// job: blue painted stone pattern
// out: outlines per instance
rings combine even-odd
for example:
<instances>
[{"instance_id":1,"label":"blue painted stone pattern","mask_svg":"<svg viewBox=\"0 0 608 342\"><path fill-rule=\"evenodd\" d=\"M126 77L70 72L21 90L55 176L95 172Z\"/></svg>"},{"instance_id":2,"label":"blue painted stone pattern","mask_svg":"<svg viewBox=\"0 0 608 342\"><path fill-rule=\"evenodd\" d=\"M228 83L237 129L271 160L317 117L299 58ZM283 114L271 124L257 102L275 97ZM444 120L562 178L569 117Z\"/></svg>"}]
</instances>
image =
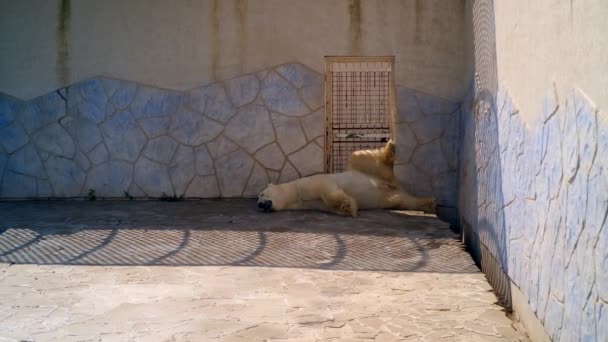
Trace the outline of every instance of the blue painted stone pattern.
<instances>
[{"instance_id":1,"label":"blue painted stone pattern","mask_svg":"<svg viewBox=\"0 0 608 342\"><path fill-rule=\"evenodd\" d=\"M527 297L529 305L554 341L586 340L593 341L605 340L606 304L608 297L608 149L608 120L580 90L576 89L566 98L560 99L552 86L543 102L542 110L536 122L528 123L521 117L506 88L500 88L493 99L478 97L464 102L462 108L459 204L461 221L471 225L483 244L489 249L511 280Z\"/></svg>"},{"instance_id":2,"label":"blue painted stone pattern","mask_svg":"<svg viewBox=\"0 0 608 342\"><path fill-rule=\"evenodd\" d=\"M395 133L396 152L395 169L396 177L405 188L414 195L436 197L439 205L452 208L457 208L458 184L458 178L457 173L459 156L460 122L461 108L460 104L404 87L396 87L396 101L397 109ZM457 217L453 216L443 218L456 223Z\"/></svg>"},{"instance_id":3,"label":"blue painted stone pattern","mask_svg":"<svg viewBox=\"0 0 608 342\"><path fill-rule=\"evenodd\" d=\"M322 75L299 63L291 63L184 91L162 89L133 82L103 77L91 78L26 101L0 94L0 198L15 197L84 197L92 188L98 197L125 197L125 191L136 197L155 197L163 194L205 197L231 197L252 196L266 187L263 180L298 177L308 172L307 164L322 165L323 151L319 141L323 128L318 122L324 100ZM293 150L292 141L277 139L293 131L301 132L300 147ZM292 120L294 125L288 127L278 126L269 118L271 114L282 120ZM236 164L248 166L230 177L225 177ZM274 155L257 153L268 146L275 146ZM265 168L258 157L270 166ZM308 145L307 154L300 150Z\"/></svg>"}]
</instances>

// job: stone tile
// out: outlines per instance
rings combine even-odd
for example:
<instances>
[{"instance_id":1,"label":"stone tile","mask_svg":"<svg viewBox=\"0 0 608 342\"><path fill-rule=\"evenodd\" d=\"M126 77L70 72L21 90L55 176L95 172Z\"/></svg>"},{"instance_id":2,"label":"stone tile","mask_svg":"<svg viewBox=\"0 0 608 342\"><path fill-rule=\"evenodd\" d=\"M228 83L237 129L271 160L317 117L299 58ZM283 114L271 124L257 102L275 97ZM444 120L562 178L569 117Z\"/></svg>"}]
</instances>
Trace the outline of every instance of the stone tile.
<instances>
[{"instance_id":1,"label":"stone tile","mask_svg":"<svg viewBox=\"0 0 608 342\"><path fill-rule=\"evenodd\" d=\"M119 109L125 109L131 104L135 97L137 93L137 84L133 82L111 79L103 78L101 81L106 90L111 102Z\"/></svg>"},{"instance_id":2,"label":"stone tile","mask_svg":"<svg viewBox=\"0 0 608 342\"><path fill-rule=\"evenodd\" d=\"M588 186L588 215L586 223L593 236L597 236L597 242L594 248L595 260L595 269L596 285L599 297L608 303L608 252L608 220L606 217L608 210L608 192L601 190L606 188L608 181L608 158L599 157L608 155L608 122L605 120L598 120L598 145L596 159L594 165L591 169ZM605 114L599 113L598 118ZM604 322L608 318L604 317ZM608 312L604 312L605 316Z\"/></svg>"},{"instance_id":3,"label":"stone tile","mask_svg":"<svg viewBox=\"0 0 608 342\"><path fill-rule=\"evenodd\" d=\"M174 140L166 136L161 136L150 140L143 151L143 155L152 160L164 164L166 164L170 162L179 144Z\"/></svg>"},{"instance_id":4,"label":"stone tile","mask_svg":"<svg viewBox=\"0 0 608 342\"><path fill-rule=\"evenodd\" d=\"M74 161L62 157L50 156L48 160L44 163L51 185L54 190L55 196L64 197L82 196L80 191L85 180L85 173L76 165Z\"/></svg>"},{"instance_id":5,"label":"stone tile","mask_svg":"<svg viewBox=\"0 0 608 342\"><path fill-rule=\"evenodd\" d=\"M251 105L241 109L230 121L226 126L224 133L226 137L230 139L243 148L248 152L252 154L263 146L268 144L275 140L274 132L272 128L268 111L264 107L257 105Z\"/></svg>"},{"instance_id":6,"label":"stone tile","mask_svg":"<svg viewBox=\"0 0 608 342\"><path fill-rule=\"evenodd\" d=\"M12 198L35 197L37 194L37 189L36 178L29 176L13 172L14 171L7 170L4 175L1 189L1 193L2 197L8 198Z\"/></svg>"},{"instance_id":7,"label":"stone tile","mask_svg":"<svg viewBox=\"0 0 608 342\"><path fill-rule=\"evenodd\" d=\"M171 117L151 117L153 118L140 119L138 121L141 127L145 133L149 138L153 138L167 134L171 123Z\"/></svg>"},{"instance_id":8,"label":"stone tile","mask_svg":"<svg viewBox=\"0 0 608 342\"><path fill-rule=\"evenodd\" d=\"M51 123L56 122L64 116L66 115L66 105L64 100L55 91L26 102L24 106L23 111L17 118L27 132L31 133Z\"/></svg>"},{"instance_id":9,"label":"stone tile","mask_svg":"<svg viewBox=\"0 0 608 342\"><path fill-rule=\"evenodd\" d=\"M73 109L69 109L72 115L78 114L77 115L88 119L96 123L100 123L104 121L108 112L108 99L100 79L90 79L76 84L68 88L68 102ZM72 102L69 93L77 93L80 95L78 101Z\"/></svg>"},{"instance_id":10,"label":"stone tile","mask_svg":"<svg viewBox=\"0 0 608 342\"><path fill-rule=\"evenodd\" d=\"M134 180L138 187L149 197L160 197L163 193L170 196L174 195L173 187L172 186L169 175L168 167L155 162L143 157L140 157L135 164L134 176Z\"/></svg>"},{"instance_id":11,"label":"stone tile","mask_svg":"<svg viewBox=\"0 0 608 342\"><path fill-rule=\"evenodd\" d=\"M186 197L205 198L215 198L220 196L220 192L218 186L217 180L215 176L195 176L186 191Z\"/></svg>"},{"instance_id":12,"label":"stone tile","mask_svg":"<svg viewBox=\"0 0 608 342\"><path fill-rule=\"evenodd\" d=\"M579 145L580 167L583 171L588 172L596 152L597 146L597 110L583 92L577 89L576 88L574 96L574 108L576 112L576 124L577 134L579 138Z\"/></svg>"},{"instance_id":13,"label":"stone tile","mask_svg":"<svg viewBox=\"0 0 608 342\"><path fill-rule=\"evenodd\" d=\"M277 184L278 181L280 176L280 172L279 171L267 170L266 169L270 182L273 184Z\"/></svg>"},{"instance_id":14,"label":"stone tile","mask_svg":"<svg viewBox=\"0 0 608 342\"><path fill-rule=\"evenodd\" d=\"M302 99L311 110L320 110L324 108L325 93L325 88L323 83L315 85L307 86L299 90L299 94Z\"/></svg>"},{"instance_id":15,"label":"stone tile","mask_svg":"<svg viewBox=\"0 0 608 342\"><path fill-rule=\"evenodd\" d=\"M280 115L281 114L272 113L271 115L278 142L282 150L287 154L291 153L306 145L307 141L303 131L297 118L292 118Z\"/></svg>"},{"instance_id":16,"label":"stone tile","mask_svg":"<svg viewBox=\"0 0 608 342\"><path fill-rule=\"evenodd\" d=\"M8 161L8 155L2 152L0 152L0 185L2 182L3 174ZM0 186L0 190L1 188L1 184Z\"/></svg>"},{"instance_id":17,"label":"stone tile","mask_svg":"<svg viewBox=\"0 0 608 342\"><path fill-rule=\"evenodd\" d=\"M607 326L608 322L608 303L604 302L598 302L596 306L596 323L598 327L603 327ZM602 341L608 339L608 330L599 328L597 331L597 341Z\"/></svg>"},{"instance_id":18,"label":"stone tile","mask_svg":"<svg viewBox=\"0 0 608 342\"><path fill-rule=\"evenodd\" d=\"M93 78L81 82L76 84L77 89L82 97L83 101L90 102L101 104L105 104L107 101L107 95L103 86L102 79L98 78Z\"/></svg>"},{"instance_id":19,"label":"stone tile","mask_svg":"<svg viewBox=\"0 0 608 342\"><path fill-rule=\"evenodd\" d=\"M95 166L88 172L85 188L88 189L94 189L97 197L113 197L120 198L124 197L124 193L128 191L132 180L133 170L133 166L127 162L121 161L111 161Z\"/></svg>"},{"instance_id":20,"label":"stone tile","mask_svg":"<svg viewBox=\"0 0 608 342\"><path fill-rule=\"evenodd\" d=\"M257 197L260 192L270 183L268 176L264 168L259 164L255 163L251 174L248 182L245 188L243 195L245 197Z\"/></svg>"},{"instance_id":21,"label":"stone tile","mask_svg":"<svg viewBox=\"0 0 608 342\"><path fill-rule=\"evenodd\" d=\"M103 143L99 143L89 154L88 157L91 162L96 165L103 163L109 160L109 153L107 149Z\"/></svg>"},{"instance_id":22,"label":"stone tile","mask_svg":"<svg viewBox=\"0 0 608 342\"><path fill-rule=\"evenodd\" d=\"M594 272L596 279L596 286L598 289L598 294L605 302L608 298L608 273L604 272L608 270L608 255L606 251L608 247L608 224L605 220L603 227L598 236L597 243L594 249L594 255L595 259Z\"/></svg>"},{"instance_id":23,"label":"stone tile","mask_svg":"<svg viewBox=\"0 0 608 342\"><path fill-rule=\"evenodd\" d=\"M410 124L411 128L415 135L419 143L424 144L437 139L442 135L444 131L446 126L446 122L449 118L447 118L443 115L427 115L422 117L416 121Z\"/></svg>"},{"instance_id":24,"label":"stone tile","mask_svg":"<svg viewBox=\"0 0 608 342\"><path fill-rule=\"evenodd\" d=\"M30 143L8 157L7 164L7 169L17 173L39 178L46 178L46 173L39 155L34 147Z\"/></svg>"},{"instance_id":25,"label":"stone tile","mask_svg":"<svg viewBox=\"0 0 608 342\"><path fill-rule=\"evenodd\" d=\"M294 166L288 161L284 164L282 171L281 169L281 171L280 176L277 182L279 184L287 183L300 178L300 175Z\"/></svg>"},{"instance_id":26,"label":"stone tile","mask_svg":"<svg viewBox=\"0 0 608 342\"><path fill-rule=\"evenodd\" d=\"M37 179L37 197L43 197L41 198L47 197L51 197L53 196L53 192L50 183L46 180Z\"/></svg>"},{"instance_id":27,"label":"stone tile","mask_svg":"<svg viewBox=\"0 0 608 342\"><path fill-rule=\"evenodd\" d=\"M259 92L260 85L259 81L255 75L246 75L240 77L234 78L226 81L226 87L229 96L232 100L232 102L236 107L240 107L244 105L248 104L252 102L256 99Z\"/></svg>"},{"instance_id":28,"label":"stone tile","mask_svg":"<svg viewBox=\"0 0 608 342\"><path fill-rule=\"evenodd\" d=\"M458 179L456 171L450 171L440 175L432 179L432 189L434 197L436 197L439 205L451 207L457 207L458 191Z\"/></svg>"},{"instance_id":29,"label":"stone tile","mask_svg":"<svg viewBox=\"0 0 608 342\"><path fill-rule=\"evenodd\" d=\"M182 96L180 93L172 91L159 89L146 86L138 86L135 97L130 105L130 109L137 119L153 117L169 116L177 112Z\"/></svg>"},{"instance_id":30,"label":"stone tile","mask_svg":"<svg viewBox=\"0 0 608 342\"><path fill-rule=\"evenodd\" d=\"M450 114L459 109L459 104L451 103L442 99L407 88L398 86L396 89L396 104L398 113L396 120L398 122L414 122L422 118L426 115L443 114Z\"/></svg>"},{"instance_id":31,"label":"stone tile","mask_svg":"<svg viewBox=\"0 0 608 342\"><path fill-rule=\"evenodd\" d=\"M419 146L417 148L414 152L412 159L413 164L426 173L433 176L450 170L450 167L441 150L440 141L434 141L427 144Z\"/></svg>"},{"instance_id":32,"label":"stone tile","mask_svg":"<svg viewBox=\"0 0 608 342\"><path fill-rule=\"evenodd\" d=\"M54 123L42 129L35 135L33 139L38 149L60 156L68 158L74 158L75 146L73 140L65 129L57 123Z\"/></svg>"},{"instance_id":33,"label":"stone tile","mask_svg":"<svg viewBox=\"0 0 608 342\"><path fill-rule=\"evenodd\" d=\"M325 112L323 107L313 113L301 118L301 123L308 142L320 136L324 135L325 131Z\"/></svg>"},{"instance_id":34,"label":"stone tile","mask_svg":"<svg viewBox=\"0 0 608 342\"><path fill-rule=\"evenodd\" d=\"M201 114L182 107L180 109L174 118L170 128L170 135L183 144L191 146L197 146L215 139L222 131L223 127L219 122L212 120Z\"/></svg>"},{"instance_id":35,"label":"stone tile","mask_svg":"<svg viewBox=\"0 0 608 342\"><path fill-rule=\"evenodd\" d=\"M323 79L322 75L308 68L301 64L297 63L292 63L279 66L275 69L278 73L290 82L297 88L302 88L308 86L318 85L323 83Z\"/></svg>"},{"instance_id":36,"label":"stone tile","mask_svg":"<svg viewBox=\"0 0 608 342\"><path fill-rule=\"evenodd\" d=\"M0 129L0 145L7 151L5 152L11 153L15 151L26 144L29 140L28 136L24 129L17 123L13 122L12 124L6 127Z\"/></svg>"},{"instance_id":37,"label":"stone tile","mask_svg":"<svg viewBox=\"0 0 608 342\"><path fill-rule=\"evenodd\" d=\"M131 182L131 184L128 190L128 195L132 196L135 198L145 198L148 196L134 183L136 182Z\"/></svg>"},{"instance_id":38,"label":"stone tile","mask_svg":"<svg viewBox=\"0 0 608 342\"><path fill-rule=\"evenodd\" d=\"M320 173L323 173L324 169L323 156L323 150L314 143L310 143L304 148L288 156L290 161L297 169L302 177Z\"/></svg>"},{"instance_id":39,"label":"stone tile","mask_svg":"<svg viewBox=\"0 0 608 342\"><path fill-rule=\"evenodd\" d=\"M20 100L2 93L0 93L0 129L7 126L14 121L15 115L19 113L22 109L24 105L23 101Z\"/></svg>"},{"instance_id":40,"label":"stone tile","mask_svg":"<svg viewBox=\"0 0 608 342\"><path fill-rule=\"evenodd\" d=\"M326 147L324 147L325 145L325 137L323 136L321 137L320 137L316 139L315 138L315 143L320 147L323 149Z\"/></svg>"},{"instance_id":41,"label":"stone tile","mask_svg":"<svg viewBox=\"0 0 608 342\"><path fill-rule=\"evenodd\" d=\"M187 187L195 175L195 160L193 148L188 146L180 145L177 150L169 169L170 178L177 195L185 194Z\"/></svg>"},{"instance_id":42,"label":"stone tile","mask_svg":"<svg viewBox=\"0 0 608 342\"><path fill-rule=\"evenodd\" d=\"M209 151L213 158L218 158L237 150L239 147L223 135L221 135L210 142L206 144Z\"/></svg>"},{"instance_id":43,"label":"stone tile","mask_svg":"<svg viewBox=\"0 0 608 342\"><path fill-rule=\"evenodd\" d=\"M417 145L416 138L412 130L407 123L401 123L396 125L395 142L395 163L399 164L408 162L410 160Z\"/></svg>"},{"instance_id":44,"label":"stone tile","mask_svg":"<svg viewBox=\"0 0 608 342\"><path fill-rule=\"evenodd\" d=\"M397 179L404 189L404 190L413 195L420 196L431 196L432 194L431 190L432 188L431 178L429 174L417 168L413 163L408 164L394 165L394 172Z\"/></svg>"},{"instance_id":45,"label":"stone tile","mask_svg":"<svg viewBox=\"0 0 608 342\"><path fill-rule=\"evenodd\" d=\"M570 182L575 176L578 170L579 164L579 155L578 138L576 128L576 115L573 104L574 100L571 96L567 100L565 112L565 119L563 131L563 138L561 146L562 150L562 155L564 166L564 177Z\"/></svg>"},{"instance_id":46,"label":"stone tile","mask_svg":"<svg viewBox=\"0 0 608 342\"><path fill-rule=\"evenodd\" d=\"M101 132L97 125L92 121L83 117L69 116L61 120L61 123L75 140L75 142L79 149L85 152L89 152L103 140Z\"/></svg>"},{"instance_id":47,"label":"stone tile","mask_svg":"<svg viewBox=\"0 0 608 342\"><path fill-rule=\"evenodd\" d=\"M237 197L241 196L245 187L254 162L254 161L244 150L240 149L216 160L216 166L220 192L222 197Z\"/></svg>"},{"instance_id":48,"label":"stone tile","mask_svg":"<svg viewBox=\"0 0 608 342\"><path fill-rule=\"evenodd\" d=\"M264 79L268 74L268 70L261 70L256 73L256 78L257 76L260 81L263 81Z\"/></svg>"},{"instance_id":49,"label":"stone tile","mask_svg":"<svg viewBox=\"0 0 608 342\"><path fill-rule=\"evenodd\" d=\"M105 143L110 153L111 158L134 162L138 157L146 142L147 138L140 129L130 111L119 111L114 116L103 123L102 128L105 139Z\"/></svg>"},{"instance_id":50,"label":"stone tile","mask_svg":"<svg viewBox=\"0 0 608 342\"><path fill-rule=\"evenodd\" d=\"M192 90L188 92L189 100L189 104L191 108L206 115L211 118L220 122L226 124L236 112L236 108L230 101L224 87L223 83L215 83L210 85Z\"/></svg>"},{"instance_id":51,"label":"stone tile","mask_svg":"<svg viewBox=\"0 0 608 342\"><path fill-rule=\"evenodd\" d=\"M275 170L280 170L284 164L285 158L282 151L276 143L272 143L259 150L255 155L255 159L267 168Z\"/></svg>"},{"instance_id":52,"label":"stone tile","mask_svg":"<svg viewBox=\"0 0 608 342\"><path fill-rule=\"evenodd\" d=\"M450 168L457 169L460 157L459 153L460 142L459 140L460 136L460 112L459 112L451 116L447 123L442 137L440 142L442 151L444 156L448 162ZM523 135L521 140L519 140L523 145ZM522 128L522 135L524 131ZM523 129L523 124L521 126Z\"/></svg>"},{"instance_id":53,"label":"stone tile","mask_svg":"<svg viewBox=\"0 0 608 342\"><path fill-rule=\"evenodd\" d=\"M202 146L195 148L194 153L195 153L195 157L196 173L202 176L207 175L211 175L215 173L214 164L213 160L206 147L205 146Z\"/></svg>"},{"instance_id":54,"label":"stone tile","mask_svg":"<svg viewBox=\"0 0 608 342\"><path fill-rule=\"evenodd\" d=\"M263 81L261 93L262 99L269 110L290 116L301 116L307 114L309 111L308 107L302 102L295 88L275 72L270 72Z\"/></svg>"},{"instance_id":55,"label":"stone tile","mask_svg":"<svg viewBox=\"0 0 608 342\"><path fill-rule=\"evenodd\" d=\"M81 170L86 171L90 168L91 164L91 163L87 156L81 151L76 151L75 155L73 159L76 164ZM44 161L48 160L48 157L50 157L50 153L47 157L43 158Z\"/></svg>"}]
</instances>

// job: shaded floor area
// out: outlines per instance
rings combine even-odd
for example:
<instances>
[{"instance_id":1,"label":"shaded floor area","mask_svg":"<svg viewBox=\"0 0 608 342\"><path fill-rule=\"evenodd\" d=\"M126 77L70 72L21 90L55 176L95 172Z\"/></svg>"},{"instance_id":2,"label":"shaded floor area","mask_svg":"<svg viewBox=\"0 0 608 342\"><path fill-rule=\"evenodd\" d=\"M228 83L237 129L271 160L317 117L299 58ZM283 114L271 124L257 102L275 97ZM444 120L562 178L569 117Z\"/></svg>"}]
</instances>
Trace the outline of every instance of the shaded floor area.
<instances>
[{"instance_id":1,"label":"shaded floor area","mask_svg":"<svg viewBox=\"0 0 608 342\"><path fill-rule=\"evenodd\" d=\"M425 341L507 341L524 339L496 303L496 298L487 282L447 225L434 217L411 212L365 211L357 220L313 211L260 214L251 200L210 201L178 202L136 201L56 202L5 202L0 204L0 339L43 341L51 340L241 341L289 340L296 341L420 340Z\"/></svg>"}]
</instances>

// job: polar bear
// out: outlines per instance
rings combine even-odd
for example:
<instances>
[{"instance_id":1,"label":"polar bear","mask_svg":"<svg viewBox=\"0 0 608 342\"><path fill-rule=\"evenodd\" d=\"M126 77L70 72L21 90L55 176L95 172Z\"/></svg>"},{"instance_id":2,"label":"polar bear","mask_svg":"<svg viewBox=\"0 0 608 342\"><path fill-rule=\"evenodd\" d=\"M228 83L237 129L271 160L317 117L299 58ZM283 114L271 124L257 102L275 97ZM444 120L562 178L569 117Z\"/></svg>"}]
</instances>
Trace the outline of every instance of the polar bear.
<instances>
[{"instance_id":1,"label":"polar bear","mask_svg":"<svg viewBox=\"0 0 608 342\"><path fill-rule=\"evenodd\" d=\"M393 170L395 147L394 143L391 138L382 149L361 150L353 152L349 158L347 164L347 170L356 170L381 179L387 181L392 182L396 181Z\"/></svg>"},{"instance_id":2,"label":"polar bear","mask_svg":"<svg viewBox=\"0 0 608 342\"><path fill-rule=\"evenodd\" d=\"M394 145L390 140L383 148L375 150L359 151L353 153L349 161L347 171L334 174L320 174L298 179L291 182L277 185L271 184L258 195L258 207L266 211L274 211L308 209L314 209L332 212L340 215L356 217L360 209L387 209L418 210L435 213L437 203L433 197L416 197L409 194L398 185L393 175Z\"/></svg>"}]
</instances>

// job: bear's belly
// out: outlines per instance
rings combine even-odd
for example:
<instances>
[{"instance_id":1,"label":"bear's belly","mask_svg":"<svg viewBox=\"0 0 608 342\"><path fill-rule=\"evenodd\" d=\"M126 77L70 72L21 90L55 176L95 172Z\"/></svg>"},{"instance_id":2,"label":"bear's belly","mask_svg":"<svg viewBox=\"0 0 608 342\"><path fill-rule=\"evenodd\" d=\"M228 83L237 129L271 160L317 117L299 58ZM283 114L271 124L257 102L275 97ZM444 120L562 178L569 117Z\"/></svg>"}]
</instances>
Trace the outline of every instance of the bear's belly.
<instances>
[{"instance_id":1,"label":"bear's belly","mask_svg":"<svg viewBox=\"0 0 608 342\"><path fill-rule=\"evenodd\" d=\"M359 209L373 209L386 208L390 206L390 203L387 198L389 195L390 188L387 183L358 172L352 171L334 175L337 185L350 196L354 198L357 202Z\"/></svg>"}]
</instances>

